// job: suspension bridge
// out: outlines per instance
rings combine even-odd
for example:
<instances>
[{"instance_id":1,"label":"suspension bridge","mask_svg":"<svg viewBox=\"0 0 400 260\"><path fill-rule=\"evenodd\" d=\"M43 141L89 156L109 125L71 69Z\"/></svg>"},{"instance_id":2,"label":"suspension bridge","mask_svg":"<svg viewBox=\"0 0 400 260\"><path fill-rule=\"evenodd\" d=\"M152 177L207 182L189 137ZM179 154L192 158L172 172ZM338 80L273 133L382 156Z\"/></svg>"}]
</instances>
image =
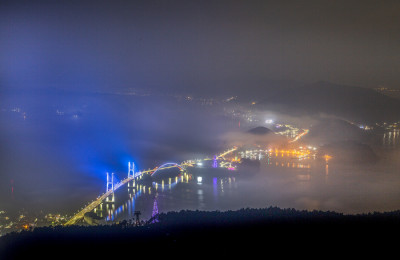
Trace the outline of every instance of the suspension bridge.
<instances>
[{"instance_id":1,"label":"suspension bridge","mask_svg":"<svg viewBox=\"0 0 400 260\"><path fill-rule=\"evenodd\" d=\"M152 176L159 171L174 168L178 168L183 170L187 167L193 167L197 160L190 160L180 163L182 164L174 163L166 163L152 169L135 172L134 164L129 163L128 168L129 168L127 177L121 181L115 184L113 180L114 178L112 173L111 181L107 172L107 187L106 192L90 203L65 223L64 226L72 225L76 224L79 220L83 218L85 214L92 211L100 205L104 200L110 196L121 187L130 182L138 179L146 175ZM224 152L215 157L218 159L223 158L227 155L237 150L237 147L234 147Z\"/></svg>"}]
</instances>

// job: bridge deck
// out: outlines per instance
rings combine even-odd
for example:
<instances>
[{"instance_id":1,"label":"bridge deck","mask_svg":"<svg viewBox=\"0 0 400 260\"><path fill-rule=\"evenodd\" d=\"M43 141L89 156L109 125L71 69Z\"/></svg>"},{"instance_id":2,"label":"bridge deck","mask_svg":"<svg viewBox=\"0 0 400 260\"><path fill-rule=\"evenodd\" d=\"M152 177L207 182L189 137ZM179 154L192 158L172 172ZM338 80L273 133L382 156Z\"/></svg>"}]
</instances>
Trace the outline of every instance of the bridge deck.
<instances>
[{"instance_id":1,"label":"bridge deck","mask_svg":"<svg viewBox=\"0 0 400 260\"><path fill-rule=\"evenodd\" d=\"M83 218L86 213L90 212L100 205L104 199L105 199L122 186L138 177L139 177L145 174L150 174L156 171L178 167L190 166L194 165L190 163L180 163L182 164L178 164L170 166L160 167L156 167L156 168L138 172L132 177L128 177L123 180L120 182L114 185L114 189L108 191L99 197L80 211L70 219L64 224L65 226L74 224L79 220ZM235 147L217 156L217 158L220 158L238 149Z\"/></svg>"}]
</instances>

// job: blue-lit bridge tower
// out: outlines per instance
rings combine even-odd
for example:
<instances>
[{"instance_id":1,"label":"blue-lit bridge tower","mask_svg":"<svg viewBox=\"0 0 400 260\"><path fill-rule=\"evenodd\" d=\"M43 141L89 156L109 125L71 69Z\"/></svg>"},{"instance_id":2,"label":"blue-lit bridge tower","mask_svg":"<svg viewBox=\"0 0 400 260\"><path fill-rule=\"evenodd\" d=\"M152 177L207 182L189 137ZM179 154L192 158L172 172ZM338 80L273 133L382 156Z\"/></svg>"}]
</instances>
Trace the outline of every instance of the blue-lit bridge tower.
<instances>
[{"instance_id":1,"label":"blue-lit bridge tower","mask_svg":"<svg viewBox=\"0 0 400 260\"><path fill-rule=\"evenodd\" d=\"M110 175L107 171L107 179L106 192L113 191L114 191L114 173L111 174L111 178L110 179ZM106 198L106 202L114 203L115 201L114 192L112 192L112 194Z\"/></svg>"},{"instance_id":2,"label":"blue-lit bridge tower","mask_svg":"<svg viewBox=\"0 0 400 260\"><path fill-rule=\"evenodd\" d=\"M135 164L133 162L129 162L128 165L128 176L126 177L131 178L133 179L135 176ZM129 181L128 184L128 191L129 189L129 188L133 188L135 185L135 181L133 180L134 181Z\"/></svg>"}]
</instances>

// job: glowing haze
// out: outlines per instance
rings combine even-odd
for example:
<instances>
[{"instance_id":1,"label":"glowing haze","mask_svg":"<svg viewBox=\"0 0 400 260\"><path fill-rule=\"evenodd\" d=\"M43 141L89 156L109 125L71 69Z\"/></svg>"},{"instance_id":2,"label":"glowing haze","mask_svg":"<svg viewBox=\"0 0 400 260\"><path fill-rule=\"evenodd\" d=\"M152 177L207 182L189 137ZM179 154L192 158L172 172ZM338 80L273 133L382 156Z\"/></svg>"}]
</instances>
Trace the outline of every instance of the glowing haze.
<instances>
[{"instance_id":1,"label":"glowing haze","mask_svg":"<svg viewBox=\"0 0 400 260\"><path fill-rule=\"evenodd\" d=\"M370 145L382 160L375 166L353 167L351 179L334 179L327 193L318 185L305 188L286 175L258 177L254 187L246 181L241 188L250 195L234 205L270 205L328 209L350 212L358 212L375 208L385 210L398 208L397 175L398 148L393 145L393 153L381 147L384 132L370 136L365 127L384 125L383 130L392 122L399 121L400 105L398 100L371 89L380 86L398 90L400 85L400 3L396 1L149 1L0 1L0 205L11 207L73 211L105 190L105 172L117 172L119 178L126 177L128 161L134 161L139 169L150 168L166 162L176 162L213 155L233 145L274 143L288 145L287 139L272 133L265 137L249 135L246 131L257 126L271 128L278 123L294 125L311 132L299 141L317 146L350 139ZM370 204L354 200L347 204L345 193L355 187L360 189L348 196L374 198ZM394 182L379 178L381 171ZM386 204L379 206L380 197ZM390 135L391 143L397 137ZM331 123L333 118L341 123Z\"/></svg>"}]
</instances>

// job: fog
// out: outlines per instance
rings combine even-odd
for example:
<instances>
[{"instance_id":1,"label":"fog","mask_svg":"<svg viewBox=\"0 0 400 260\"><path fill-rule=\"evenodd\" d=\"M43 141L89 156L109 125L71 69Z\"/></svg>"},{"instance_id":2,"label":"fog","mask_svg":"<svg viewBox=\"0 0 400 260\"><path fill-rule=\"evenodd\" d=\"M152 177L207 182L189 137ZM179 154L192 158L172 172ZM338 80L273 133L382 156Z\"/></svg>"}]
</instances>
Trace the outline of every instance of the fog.
<instances>
[{"instance_id":1,"label":"fog","mask_svg":"<svg viewBox=\"0 0 400 260\"><path fill-rule=\"evenodd\" d=\"M152 168L166 162L180 162L185 160L212 156L233 145L259 147L288 145L288 138L272 133L265 135L253 135L247 130L260 125L268 127L264 122L252 122L238 127L237 120L227 117L221 105L206 106L177 97L157 95L147 96L89 93L83 95L52 93L13 93L4 97L0 115L1 144L0 171L2 175L1 204L12 210L27 209L72 212L105 191L106 172L115 172L118 180L126 177L128 161L134 161L138 169ZM399 194L397 187L400 183L398 148L390 149L375 144L373 147L379 158L378 162L355 163L350 160L346 162L331 162L328 168L318 159L310 169L264 168L255 176L238 180L238 190L218 206L222 209L275 206L308 209L335 210L349 213L398 209ZM302 122L302 127L325 121L326 116L297 118L274 111L259 111L254 113L292 123ZM339 128L334 129L337 140L345 140L350 137ZM328 143L336 140L317 135L320 139L325 138ZM301 140L293 145L300 145L306 141Z\"/></svg>"},{"instance_id":2,"label":"fog","mask_svg":"<svg viewBox=\"0 0 400 260\"><path fill-rule=\"evenodd\" d=\"M241 183L241 189L246 195L239 200L243 201L239 207L258 207L277 206L287 208L294 208L304 210L314 210L335 211L348 214L365 213L377 211L390 211L397 210L400 206L399 198L400 194L398 187L400 183L400 177L398 173L399 162L387 159L384 159L376 164L369 165L357 164L331 164L327 167L323 164L317 167L301 171L295 171L286 168L265 170L252 179ZM399 153L397 152L395 157L399 158Z\"/></svg>"},{"instance_id":3,"label":"fog","mask_svg":"<svg viewBox=\"0 0 400 260\"><path fill-rule=\"evenodd\" d=\"M127 175L129 161L134 161L138 169L147 169L165 163L212 156L234 145L250 147L274 146L296 148L310 145L332 155L327 175L324 161L296 177L297 169L269 168L249 179L242 179L238 185L248 196L237 194L220 207L271 206L313 208L351 212L398 209L398 180L400 103L393 95L399 92L399 16L400 5L398 1L335 1L328 4L323 1L286 2L282 1L92 1L0 1L0 206L10 210L29 209L49 211L73 212L105 191L107 172L114 172L119 180ZM311 132L296 142L289 143L287 138L277 134L253 135L248 130L260 126L270 128L267 119ZM376 87L386 87L388 95L378 91ZM362 129L366 124L374 130ZM344 163L335 154L347 159ZM399 125L389 127L394 121Z\"/></svg>"},{"instance_id":4,"label":"fog","mask_svg":"<svg viewBox=\"0 0 400 260\"><path fill-rule=\"evenodd\" d=\"M1 152L2 194L2 203L17 205L15 203L35 208L53 207L63 209L72 203L75 208L78 200L81 204L92 199L105 190L106 172L115 172L120 179L126 177L128 161L134 161L138 169L154 168L164 162L180 162L188 159L201 158L219 151L223 148L222 140L217 138L228 125L220 116L204 108L169 97L144 97L117 95L64 95L60 94L40 95L16 94L3 99L2 110L0 117L1 137L2 141ZM15 201L10 200L12 185L14 190Z\"/></svg>"},{"instance_id":5,"label":"fog","mask_svg":"<svg viewBox=\"0 0 400 260\"><path fill-rule=\"evenodd\" d=\"M310 160L299 163L312 167L292 167L292 163L297 164L295 159L284 158L285 163L281 164L282 160L276 165L274 158L265 158L261 160L261 170L256 172L246 171L244 175L233 174L229 177L215 177L206 169L202 172L197 171L197 176L202 176L201 182L195 180L188 183L180 183L176 185L153 188L151 192L135 196L134 200L126 197L126 201L121 201L122 194L116 194L121 203L116 206L113 217L114 221L128 220L132 218L134 211L140 209L143 218L148 219L152 216L154 202L157 201L158 211L162 212L186 210L226 211L247 208L263 208L273 206L311 211L316 210L339 212L345 214L357 214L398 210L400 206L399 198L400 194L398 187L400 180L397 169L400 165L391 158L386 157L377 163L371 164L349 164L331 163L327 165L324 161ZM389 153L398 158L399 152L393 152Z\"/></svg>"}]
</instances>

